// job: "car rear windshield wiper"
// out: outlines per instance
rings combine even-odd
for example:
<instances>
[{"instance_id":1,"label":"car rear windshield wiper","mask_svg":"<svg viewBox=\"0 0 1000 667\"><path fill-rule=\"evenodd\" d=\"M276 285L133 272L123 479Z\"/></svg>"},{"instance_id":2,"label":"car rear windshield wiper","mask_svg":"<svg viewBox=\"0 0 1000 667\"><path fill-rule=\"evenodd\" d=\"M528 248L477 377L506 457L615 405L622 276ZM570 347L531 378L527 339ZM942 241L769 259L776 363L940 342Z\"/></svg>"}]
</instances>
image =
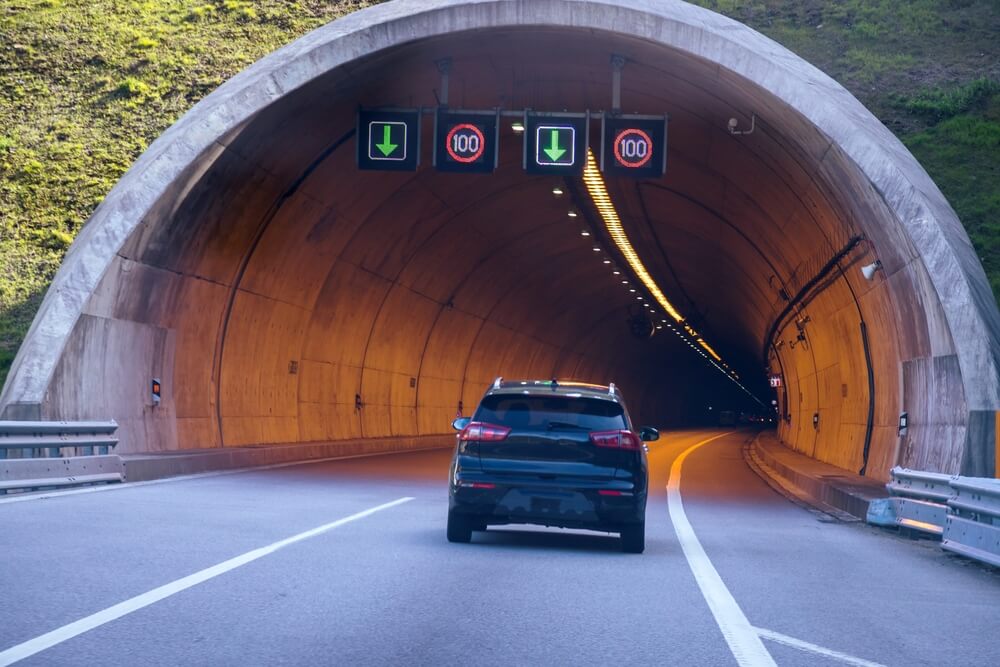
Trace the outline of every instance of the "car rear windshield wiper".
<instances>
[{"instance_id":1,"label":"car rear windshield wiper","mask_svg":"<svg viewBox=\"0 0 1000 667\"><path fill-rule=\"evenodd\" d=\"M568 428L582 430L590 430L589 428L576 424L566 422L556 421L549 421L547 428L548 430L559 429L564 429Z\"/></svg>"}]
</instances>

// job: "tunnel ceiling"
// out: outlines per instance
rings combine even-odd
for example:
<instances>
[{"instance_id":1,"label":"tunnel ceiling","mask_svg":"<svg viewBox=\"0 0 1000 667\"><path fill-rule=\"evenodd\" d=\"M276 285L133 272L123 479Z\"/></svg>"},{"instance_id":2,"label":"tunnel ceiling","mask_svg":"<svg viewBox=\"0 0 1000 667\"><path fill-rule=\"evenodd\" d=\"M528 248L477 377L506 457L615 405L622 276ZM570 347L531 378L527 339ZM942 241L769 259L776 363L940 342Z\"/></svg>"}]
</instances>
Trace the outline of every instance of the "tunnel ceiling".
<instances>
[{"instance_id":1,"label":"tunnel ceiling","mask_svg":"<svg viewBox=\"0 0 1000 667\"><path fill-rule=\"evenodd\" d=\"M16 361L2 399L7 413L84 417L115 415L140 450L438 434L460 407L471 408L493 375L568 376L623 385L640 415L669 420L739 391L667 329L646 341L630 335L625 319L640 303L612 270L625 270L580 179L528 176L521 169L521 139L503 119L498 170L492 175L440 174L429 164L433 117L424 115L422 165L416 173L362 172L354 165L356 113L359 107L435 108L443 91L436 61L452 59L448 103L452 109L606 111L611 103L611 55L625 55L621 96L624 113L669 114L668 165L663 179L607 179L608 190L638 255L669 300L764 400L763 370L781 375L781 436L800 451L851 469L869 463L882 475L894 462L927 460L943 470L988 464L969 417L996 404L997 313L971 245L942 196L903 147L842 88L777 45L739 24L683 3L559 1L433 3L407 0L352 14L275 53L224 85L154 143L96 213L74 245ZM900 442L894 428L904 405L919 406L910 442ZM154 411L145 398L148 377L164 377L169 396ZM882 268L874 281L863 280L857 267L878 258ZM82 400L80 389L93 376L101 377L101 391ZM951 388L946 401L929 399L937 385ZM727 128L730 117L752 133L732 135ZM591 123L591 146L599 145L599 122ZM851 251L829 263L851 241Z\"/></svg>"}]
</instances>

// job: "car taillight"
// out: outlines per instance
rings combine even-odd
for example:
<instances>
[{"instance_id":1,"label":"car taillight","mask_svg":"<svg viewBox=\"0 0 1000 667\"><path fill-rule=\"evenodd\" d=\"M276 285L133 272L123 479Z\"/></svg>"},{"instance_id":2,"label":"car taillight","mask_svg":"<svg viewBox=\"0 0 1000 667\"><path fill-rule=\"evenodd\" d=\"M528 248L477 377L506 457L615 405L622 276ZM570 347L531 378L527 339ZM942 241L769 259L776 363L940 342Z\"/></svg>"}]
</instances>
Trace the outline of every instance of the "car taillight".
<instances>
[{"instance_id":1,"label":"car taillight","mask_svg":"<svg viewBox=\"0 0 1000 667\"><path fill-rule=\"evenodd\" d=\"M495 489L496 485L492 483L481 482L459 481L457 485L464 488L479 489Z\"/></svg>"},{"instance_id":2,"label":"car taillight","mask_svg":"<svg viewBox=\"0 0 1000 667\"><path fill-rule=\"evenodd\" d=\"M462 431L458 437L462 440L471 440L485 442L494 442L504 440L508 435L511 429L507 427L479 422L470 422Z\"/></svg>"},{"instance_id":3,"label":"car taillight","mask_svg":"<svg viewBox=\"0 0 1000 667\"><path fill-rule=\"evenodd\" d=\"M590 432L590 440L598 447L618 448L628 450L639 450L642 446L642 441L636 434L630 431L622 429L622 430Z\"/></svg>"}]
</instances>

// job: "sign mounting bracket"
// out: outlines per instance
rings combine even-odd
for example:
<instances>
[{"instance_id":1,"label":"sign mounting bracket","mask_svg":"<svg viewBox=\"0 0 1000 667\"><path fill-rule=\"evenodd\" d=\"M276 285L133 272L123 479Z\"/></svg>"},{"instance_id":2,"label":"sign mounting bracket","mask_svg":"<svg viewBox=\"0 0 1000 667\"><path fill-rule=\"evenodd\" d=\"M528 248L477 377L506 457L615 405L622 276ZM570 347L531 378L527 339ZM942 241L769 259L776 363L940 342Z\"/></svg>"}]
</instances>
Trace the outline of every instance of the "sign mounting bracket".
<instances>
[{"instance_id":1,"label":"sign mounting bracket","mask_svg":"<svg viewBox=\"0 0 1000 667\"><path fill-rule=\"evenodd\" d=\"M439 101L439 106L444 107L448 107L449 99L449 83L452 59L449 57L438 60L436 64L438 71L441 75L441 88Z\"/></svg>"},{"instance_id":2,"label":"sign mounting bracket","mask_svg":"<svg viewBox=\"0 0 1000 667\"><path fill-rule=\"evenodd\" d=\"M612 103L611 114L616 115L621 114L621 74L626 62L626 58L618 54L612 54L610 62L612 69Z\"/></svg>"}]
</instances>

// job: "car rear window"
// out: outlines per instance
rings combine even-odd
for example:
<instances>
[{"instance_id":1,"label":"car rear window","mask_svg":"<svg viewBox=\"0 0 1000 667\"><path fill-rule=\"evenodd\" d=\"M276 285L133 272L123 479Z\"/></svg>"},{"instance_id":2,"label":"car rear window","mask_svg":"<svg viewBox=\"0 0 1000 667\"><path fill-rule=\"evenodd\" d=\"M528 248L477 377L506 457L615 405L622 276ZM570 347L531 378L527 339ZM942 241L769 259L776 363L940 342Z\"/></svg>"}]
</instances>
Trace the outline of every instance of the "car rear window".
<instances>
[{"instance_id":1,"label":"car rear window","mask_svg":"<svg viewBox=\"0 0 1000 667\"><path fill-rule=\"evenodd\" d=\"M483 398L473 420L516 428L565 429L595 431L627 428L623 406L613 401L580 397L556 396L512 395L497 394Z\"/></svg>"}]
</instances>

